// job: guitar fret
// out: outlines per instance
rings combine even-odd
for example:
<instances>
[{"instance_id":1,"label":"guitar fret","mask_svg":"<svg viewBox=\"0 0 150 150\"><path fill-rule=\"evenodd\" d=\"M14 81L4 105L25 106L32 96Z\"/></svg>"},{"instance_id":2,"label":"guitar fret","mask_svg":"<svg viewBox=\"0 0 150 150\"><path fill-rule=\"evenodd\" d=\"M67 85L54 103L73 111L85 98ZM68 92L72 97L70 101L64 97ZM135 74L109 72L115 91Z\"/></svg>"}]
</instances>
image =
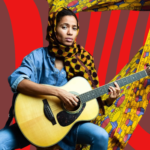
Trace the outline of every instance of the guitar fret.
<instances>
[{"instance_id":1,"label":"guitar fret","mask_svg":"<svg viewBox=\"0 0 150 150\"><path fill-rule=\"evenodd\" d=\"M128 78L130 81L131 84L133 81L132 77L130 76L128 76Z\"/></svg>"},{"instance_id":2,"label":"guitar fret","mask_svg":"<svg viewBox=\"0 0 150 150\"><path fill-rule=\"evenodd\" d=\"M93 97L93 98L97 97L96 98L104 94L104 89L105 88L101 87L94 90L97 91L95 93L95 97Z\"/></svg>"},{"instance_id":3,"label":"guitar fret","mask_svg":"<svg viewBox=\"0 0 150 150\"><path fill-rule=\"evenodd\" d=\"M147 76L147 74L145 70L138 73L142 76L142 78Z\"/></svg>"},{"instance_id":4,"label":"guitar fret","mask_svg":"<svg viewBox=\"0 0 150 150\"><path fill-rule=\"evenodd\" d=\"M137 80L135 75L131 75L131 76L134 82L135 81Z\"/></svg>"},{"instance_id":5,"label":"guitar fret","mask_svg":"<svg viewBox=\"0 0 150 150\"><path fill-rule=\"evenodd\" d=\"M86 95L84 94L82 94L82 102L84 103L86 99Z\"/></svg>"},{"instance_id":6,"label":"guitar fret","mask_svg":"<svg viewBox=\"0 0 150 150\"><path fill-rule=\"evenodd\" d=\"M123 81L125 86L126 84L127 86L128 82L126 78L125 77Z\"/></svg>"},{"instance_id":7,"label":"guitar fret","mask_svg":"<svg viewBox=\"0 0 150 150\"><path fill-rule=\"evenodd\" d=\"M134 74L134 75L136 79L137 80L141 79L139 78L139 74L137 73L138 74Z\"/></svg>"},{"instance_id":8,"label":"guitar fret","mask_svg":"<svg viewBox=\"0 0 150 150\"><path fill-rule=\"evenodd\" d=\"M132 81L129 75L127 78L128 83L132 83Z\"/></svg>"},{"instance_id":9,"label":"guitar fret","mask_svg":"<svg viewBox=\"0 0 150 150\"><path fill-rule=\"evenodd\" d=\"M139 71L139 75L142 79L143 77L143 71L141 71L140 73Z\"/></svg>"},{"instance_id":10,"label":"guitar fret","mask_svg":"<svg viewBox=\"0 0 150 150\"><path fill-rule=\"evenodd\" d=\"M87 100L91 100L92 98L91 94L90 96L90 91L87 95Z\"/></svg>"},{"instance_id":11,"label":"guitar fret","mask_svg":"<svg viewBox=\"0 0 150 150\"><path fill-rule=\"evenodd\" d=\"M100 93L98 89L95 89L95 97L99 97L100 95ZM93 96L93 98L94 98L94 97Z\"/></svg>"},{"instance_id":12,"label":"guitar fret","mask_svg":"<svg viewBox=\"0 0 150 150\"><path fill-rule=\"evenodd\" d=\"M149 76L145 70L144 69L143 74L145 74L144 77Z\"/></svg>"},{"instance_id":13,"label":"guitar fret","mask_svg":"<svg viewBox=\"0 0 150 150\"><path fill-rule=\"evenodd\" d=\"M122 81L124 79L120 79L118 80L117 80L120 87L122 87L124 85Z\"/></svg>"},{"instance_id":14,"label":"guitar fret","mask_svg":"<svg viewBox=\"0 0 150 150\"><path fill-rule=\"evenodd\" d=\"M94 98L96 94L95 95L95 91L94 91L91 93L93 98Z\"/></svg>"},{"instance_id":15,"label":"guitar fret","mask_svg":"<svg viewBox=\"0 0 150 150\"><path fill-rule=\"evenodd\" d=\"M103 87L99 87L101 88L98 88L99 95L103 95L104 92Z\"/></svg>"},{"instance_id":16,"label":"guitar fret","mask_svg":"<svg viewBox=\"0 0 150 150\"><path fill-rule=\"evenodd\" d=\"M138 80L141 78L140 73L135 74L137 75Z\"/></svg>"},{"instance_id":17,"label":"guitar fret","mask_svg":"<svg viewBox=\"0 0 150 150\"><path fill-rule=\"evenodd\" d=\"M87 98L86 94L84 94L84 102L86 102Z\"/></svg>"},{"instance_id":18,"label":"guitar fret","mask_svg":"<svg viewBox=\"0 0 150 150\"><path fill-rule=\"evenodd\" d=\"M118 82L117 83L121 88L121 85L119 84L121 84L119 80L118 80L114 82Z\"/></svg>"},{"instance_id":19,"label":"guitar fret","mask_svg":"<svg viewBox=\"0 0 150 150\"><path fill-rule=\"evenodd\" d=\"M109 83L111 84L107 84L110 86L115 87L114 82Z\"/></svg>"},{"instance_id":20,"label":"guitar fret","mask_svg":"<svg viewBox=\"0 0 150 150\"><path fill-rule=\"evenodd\" d=\"M136 79L134 75L131 76L131 77L133 81L133 82L137 80Z\"/></svg>"},{"instance_id":21,"label":"guitar fret","mask_svg":"<svg viewBox=\"0 0 150 150\"><path fill-rule=\"evenodd\" d=\"M78 97L82 104L83 102L83 94L79 95Z\"/></svg>"},{"instance_id":22,"label":"guitar fret","mask_svg":"<svg viewBox=\"0 0 150 150\"><path fill-rule=\"evenodd\" d=\"M108 91L108 86L107 85L108 84L104 85L105 91L106 94Z\"/></svg>"},{"instance_id":23,"label":"guitar fret","mask_svg":"<svg viewBox=\"0 0 150 150\"><path fill-rule=\"evenodd\" d=\"M112 82L106 85L106 86L108 90L109 86L115 87L114 82Z\"/></svg>"},{"instance_id":24,"label":"guitar fret","mask_svg":"<svg viewBox=\"0 0 150 150\"><path fill-rule=\"evenodd\" d=\"M104 93L108 93L108 89L106 85L103 86L104 90Z\"/></svg>"}]
</instances>

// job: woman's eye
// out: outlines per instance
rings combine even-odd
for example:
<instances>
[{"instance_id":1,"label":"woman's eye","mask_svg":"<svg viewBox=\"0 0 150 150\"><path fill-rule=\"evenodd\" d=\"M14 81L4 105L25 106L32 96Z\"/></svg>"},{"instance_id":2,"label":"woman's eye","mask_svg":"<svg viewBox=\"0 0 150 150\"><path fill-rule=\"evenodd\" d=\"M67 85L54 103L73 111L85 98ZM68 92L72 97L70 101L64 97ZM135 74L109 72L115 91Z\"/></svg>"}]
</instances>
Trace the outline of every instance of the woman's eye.
<instances>
[{"instance_id":1,"label":"woman's eye","mask_svg":"<svg viewBox=\"0 0 150 150\"><path fill-rule=\"evenodd\" d=\"M61 28L65 29L68 27L64 26Z\"/></svg>"},{"instance_id":2,"label":"woman's eye","mask_svg":"<svg viewBox=\"0 0 150 150\"><path fill-rule=\"evenodd\" d=\"M67 29L67 26L62 26L62 29ZM73 28L73 30L77 30L77 28Z\"/></svg>"}]
</instances>

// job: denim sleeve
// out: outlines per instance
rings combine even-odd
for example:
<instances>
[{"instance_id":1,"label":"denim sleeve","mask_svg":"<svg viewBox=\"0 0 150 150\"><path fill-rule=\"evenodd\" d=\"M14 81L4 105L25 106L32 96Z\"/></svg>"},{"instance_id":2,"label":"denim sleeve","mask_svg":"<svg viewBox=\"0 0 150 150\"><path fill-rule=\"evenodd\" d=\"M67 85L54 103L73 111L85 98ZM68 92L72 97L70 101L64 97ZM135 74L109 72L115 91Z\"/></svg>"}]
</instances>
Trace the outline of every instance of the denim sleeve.
<instances>
[{"instance_id":1,"label":"denim sleeve","mask_svg":"<svg viewBox=\"0 0 150 150\"><path fill-rule=\"evenodd\" d=\"M29 79L29 81L31 77L34 73L34 68L35 70L33 62L29 57L30 56L26 56L23 60L20 67L19 67L8 77L8 81L10 85L12 92L15 93L17 92L17 87L20 82L24 79Z\"/></svg>"}]
</instances>

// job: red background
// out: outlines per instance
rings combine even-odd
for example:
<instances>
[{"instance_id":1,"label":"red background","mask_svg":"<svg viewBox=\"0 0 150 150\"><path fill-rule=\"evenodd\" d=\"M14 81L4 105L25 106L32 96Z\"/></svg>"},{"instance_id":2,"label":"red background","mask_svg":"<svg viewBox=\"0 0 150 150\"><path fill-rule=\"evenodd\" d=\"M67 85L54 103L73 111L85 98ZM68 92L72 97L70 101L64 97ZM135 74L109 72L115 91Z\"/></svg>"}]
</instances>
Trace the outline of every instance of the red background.
<instances>
[{"instance_id":1,"label":"red background","mask_svg":"<svg viewBox=\"0 0 150 150\"><path fill-rule=\"evenodd\" d=\"M119 11L99 12L79 12L77 15L79 19L79 23L80 27L79 35L77 39L77 43L81 44L88 51L94 56L96 67L99 77L101 86L102 85L109 82L121 69L126 63L130 61L137 52L139 48L143 45L146 39L150 25L150 17L149 12L143 12L123 10L123 11L117 10ZM0 53L1 83L0 116L0 128L3 128L7 119L9 108L11 105L12 93L7 80L8 76L20 65L23 58L33 50L40 47L46 46L49 44L45 39L46 35L46 31L48 16L48 5L46 1L36 0L29 0L23 1L15 0L11 1L9 0L0 1L0 41L1 49ZM150 132L149 125L150 127L149 114L150 109L149 105L147 110L128 143L126 150L133 150L150 149L149 142ZM28 147L24 149L36 149L32 146L33 147L28 146Z\"/></svg>"}]
</instances>

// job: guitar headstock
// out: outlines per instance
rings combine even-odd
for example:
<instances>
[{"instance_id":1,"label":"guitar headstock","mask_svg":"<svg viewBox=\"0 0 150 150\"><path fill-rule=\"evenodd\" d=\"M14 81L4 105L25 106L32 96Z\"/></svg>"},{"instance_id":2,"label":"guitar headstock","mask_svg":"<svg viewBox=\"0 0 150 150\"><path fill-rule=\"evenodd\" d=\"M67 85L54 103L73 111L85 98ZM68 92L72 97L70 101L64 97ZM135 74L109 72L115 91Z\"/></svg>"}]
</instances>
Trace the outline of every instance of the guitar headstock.
<instances>
[{"instance_id":1,"label":"guitar headstock","mask_svg":"<svg viewBox=\"0 0 150 150\"><path fill-rule=\"evenodd\" d=\"M146 71L147 75L150 76L150 66L148 66L145 71Z\"/></svg>"}]
</instances>

